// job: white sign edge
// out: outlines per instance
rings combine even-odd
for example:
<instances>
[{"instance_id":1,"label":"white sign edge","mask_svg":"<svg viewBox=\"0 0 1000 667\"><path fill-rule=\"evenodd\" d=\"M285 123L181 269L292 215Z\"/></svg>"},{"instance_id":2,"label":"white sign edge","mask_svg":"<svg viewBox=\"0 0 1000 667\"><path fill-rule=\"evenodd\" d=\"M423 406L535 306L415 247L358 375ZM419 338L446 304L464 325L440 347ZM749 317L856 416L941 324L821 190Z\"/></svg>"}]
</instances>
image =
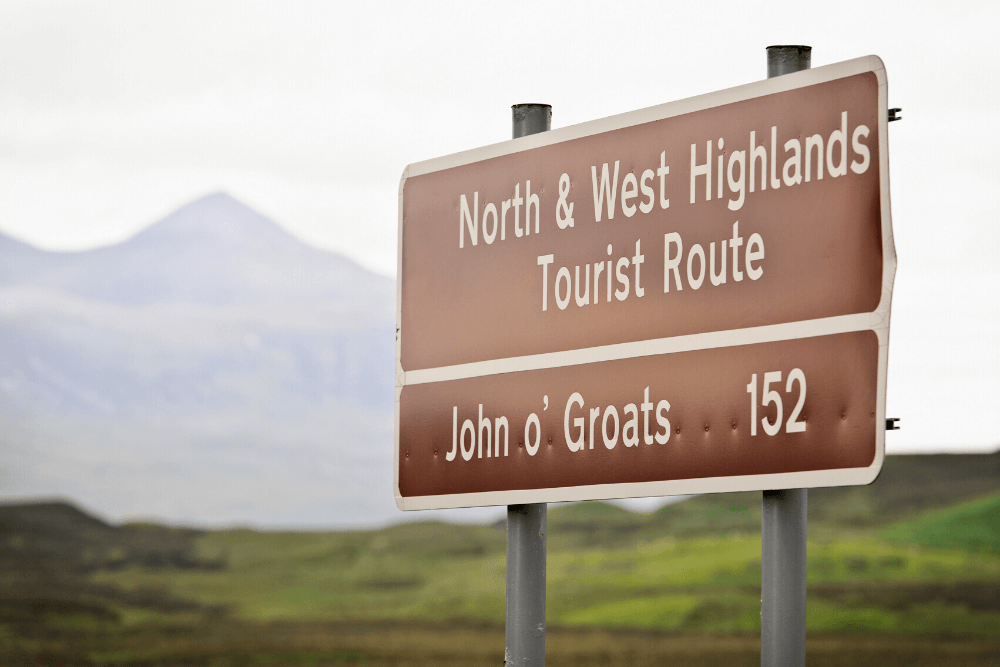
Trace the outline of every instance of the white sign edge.
<instances>
[{"instance_id":1,"label":"white sign edge","mask_svg":"<svg viewBox=\"0 0 1000 667\"><path fill-rule=\"evenodd\" d=\"M885 455L885 419L889 328L892 292L897 265L897 259L892 228L888 160L888 84L884 63L876 54L613 116L408 165L403 170L398 191L396 370L394 417L394 469L393 489L397 507L401 510L439 509L528 503L610 499L791 488L812 488L871 484L879 475ZM408 379L401 365L401 339L403 200L405 185L409 177L464 165L483 160L762 96L813 85L868 72L875 74L878 85L880 195L883 251L883 289L878 307L870 312L826 320L867 317L870 325L849 330L875 330L879 343L876 420L876 455L869 467L786 473L619 484L566 487L403 498L399 490L400 394ZM825 320L815 320L760 327L766 329L804 325L815 326ZM807 333L768 339L774 341L825 334ZM748 330L736 330L729 332L713 332L691 335L700 337ZM556 495L550 499L531 499L549 493ZM492 360L503 364L512 360ZM425 372L444 369L421 369Z\"/></svg>"}]
</instances>

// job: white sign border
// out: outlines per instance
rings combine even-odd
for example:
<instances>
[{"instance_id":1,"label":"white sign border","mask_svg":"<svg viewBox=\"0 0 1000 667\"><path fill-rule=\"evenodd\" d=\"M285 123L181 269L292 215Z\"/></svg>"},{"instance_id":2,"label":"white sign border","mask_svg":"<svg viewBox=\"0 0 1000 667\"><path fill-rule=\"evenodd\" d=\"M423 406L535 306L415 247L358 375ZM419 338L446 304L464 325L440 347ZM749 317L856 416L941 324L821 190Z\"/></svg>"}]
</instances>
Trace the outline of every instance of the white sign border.
<instances>
[{"instance_id":1,"label":"white sign border","mask_svg":"<svg viewBox=\"0 0 1000 667\"><path fill-rule=\"evenodd\" d=\"M396 376L394 427L394 496L400 510L414 510L729 492L769 489L810 488L869 484L879 475L885 455L885 407L891 298L897 263L892 226L889 188L887 75L881 58L872 55L554 130L409 165L403 170L398 193ZM401 365L403 196L407 178L554 144L870 72L876 75L878 86L879 157L883 258L883 289L878 308L867 313L720 332L713 332L480 362L406 372ZM785 340L864 330L875 331L879 344L876 420L876 455L868 467L756 475L688 479L425 496L403 497L399 491L400 394L405 384L417 384L650 355Z\"/></svg>"}]
</instances>

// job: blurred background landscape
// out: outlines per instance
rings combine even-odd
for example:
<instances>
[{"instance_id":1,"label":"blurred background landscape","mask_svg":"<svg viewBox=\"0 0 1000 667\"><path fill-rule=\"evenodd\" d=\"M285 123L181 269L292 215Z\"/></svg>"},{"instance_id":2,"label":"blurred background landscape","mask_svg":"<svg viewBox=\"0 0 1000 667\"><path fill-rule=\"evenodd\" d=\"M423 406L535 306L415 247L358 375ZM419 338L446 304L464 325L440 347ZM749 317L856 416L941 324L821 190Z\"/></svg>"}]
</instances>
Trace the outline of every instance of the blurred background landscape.
<instances>
[{"instance_id":1,"label":"blurred background landscape","mask_svg":"<svg viewBox=\"0 0 1000 667\"><path fill-rule=\"evenodd\" d=\"M197 199L121 244L84 252L46 252L7 237L0 238L0 339L3 481L6 494L52 498L0 503L0 657L11 664L245 665L258 664L496 664L503 660L505 537L502 509L409 514L404 524L391 498L394 284L342 256L310 247L227 194ZM891 455L873 486L811 491L808 617L811 663L996 664L1000 631L1000 453ZM735 493L684 499L644 514L602 502L553 506L549 517L548 616L552 664L656 663L670 658L690 664L756 664L760 626L760 493Z\"/></svg>"},{"instance_id":2,"label":"blurred background landscape","mask_svg":"<svg viewBox=\"0 0 1000 667\"><path fill-rule=\"evenodd\" d=\"M993 47L1000 8L991 2L923 3L817 2L791 12L781 3L374 3L9 0L0 7L0 545L0 665L502 665L505 570L504 508L400 513L391 491L397 193L405 164L509 139L511 103L548 101L559 127L760 80L767 44L811 43L816 67L875 52L887 63L890 106L903 106L903 121L890 126L893 225L900 264L894 289L887 408L903 429L888 434L884 471L870 487L812 490L809 495L809 665L996 665L1000 660L1000 430L993 416L1000 401L1000 184L999 59ZM552 665L759 665L760 493L554 505L549 510L547 661Z\"/></svg>"},{"instance_id":3,"label":"blurred background landscape","mask_svg":"<svg viewBox=\"0 0 1000 667\"><path fill-rule=\"evenodd\" d=\"M421 521L372 530L329 532L189 529L146 523L111 524L69 503L0 505L3 542L0 552L0 655L8 665L239 665L276 664L469 665L502 664L505 566L504 521L480 526ZM996 665L1000 620L1000 454L901 456L888 457L880 477L871 487L810 490L808 564L808 660L810 665ZM700 496L642 516L599 501L550 508L548 525L547 662L554 665L658 664L759 665L761 517L759 492Z\"/></svg>"}]
</instances>

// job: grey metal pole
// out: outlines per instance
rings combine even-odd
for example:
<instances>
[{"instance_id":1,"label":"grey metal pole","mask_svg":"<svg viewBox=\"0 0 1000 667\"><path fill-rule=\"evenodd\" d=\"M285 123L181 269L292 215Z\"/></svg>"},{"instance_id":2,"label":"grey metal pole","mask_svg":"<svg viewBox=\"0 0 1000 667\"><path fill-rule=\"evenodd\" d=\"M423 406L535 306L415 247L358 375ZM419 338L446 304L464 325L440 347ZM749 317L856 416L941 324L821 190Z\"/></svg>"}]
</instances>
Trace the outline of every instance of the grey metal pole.
<instances>
[{"instance_id":1,"label":"grey metal pole","mask_svg":"<svg viewBox=\"0 0 1000 667\"><path fill-rule=\"evenodd\" d=\"M763 492L762 511L761 658L761 667L804 667L806 652L806 626L807 488Z\"/></svg>"},{"instance_id":2,"label":"grey metal pole","mask_svg":"<svg viewBox=\"0 0 1000 667\"><path fill-rule=\"evenodd\" d=\"M509 505L507 513L507 567L506 600L505 666L540 667L544 665L545 653L546 545L546 527L547 507L545 503L520 505Z\"/></svg>"},{"instance_id":3,"label":"grey metal pole","mask_svg":"<svg viewBox=\"0 0 1000 667\"><path fill-rule=\"evenodd\" d=\"M545 659L545 613L546 591L546 538L547 504L509 505L507 509L507 543L505 663L507 667L543 667ZM512 123L513 139L549 130L551 126L551 106L544 104L518 104L512 106Z\"/></svg>"},{"instance_id":4,"label":"grey metal pole","mask_svg":"<svg viewBox=\"0 0 1000 667\"><path fill-rule=\"evenodd\" d=\"M807 560L807 489L764 490L762 500L762 571L761 594L761 667L804 667L806 655L806 582ZM811 47L798 45L767 46L767 70L769 78L807 69L811 66Z\"/></svg>"}]
</instances>

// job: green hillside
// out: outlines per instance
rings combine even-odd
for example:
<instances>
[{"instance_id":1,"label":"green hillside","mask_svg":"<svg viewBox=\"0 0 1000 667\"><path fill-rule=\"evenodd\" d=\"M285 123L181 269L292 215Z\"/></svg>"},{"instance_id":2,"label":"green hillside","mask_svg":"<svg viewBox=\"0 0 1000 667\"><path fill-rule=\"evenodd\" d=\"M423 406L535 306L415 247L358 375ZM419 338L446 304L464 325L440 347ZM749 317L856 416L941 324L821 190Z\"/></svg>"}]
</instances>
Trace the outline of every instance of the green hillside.
<instances>
[{"instance_id":1,"label":"green hillside","mask_svg":"<svg viewBox=\"0 0 1000 667\"><path fill-rule=\"evenodd\" d=\"M357 661L403 664L394 649L358 638L370 629L390 624L398 636L450 636L446 643L476 653L475 643L501 634L504 616L505 526L461 526L431 522L402 524L378 530L345 532L199 531L144 524L112 526L63 503L0 506L0 649L24 664L330 664ZM824 637L869 637L864 662L890 664L874 657L898 637L935 638L965 664L998 657L995 639L1000 633L1000 455L889 457L880 478L871 486L810 491L809 596L807 623L813 647ZM572 653L588 637L605 635L612 644L629 632L648 639L649 651L668 651L659 638L742 637L739 651L752 655L760 619L760 493L707 495L670 505L644 517L598 501L550 509L547 613L551 636L585 638L565 644L574 664L587 664L591 658Z\"/></svg>"},{"instance_id":2,"label":"green hillside","mask_svg":"<svg viewBox=\"0 0 1000 667\"><path fill-rule=\"evenodd\" d=\"M882 536L890 540L940 549L950 549L959 548L996 554L1000 552L1000 495L990 495L977 500L963 503L895 524L882 532Z\"/></svg>"},{"instance_id":3,"label":"green hillside","mask_svg":"<svg viewBox=\"0 0 1000 667\"><path fill-rule=\"evenodd\" d=\"M872 485L857 487L812 489L809 493L809 519L811 527L840 531L884 526L1000 490L1000 453L984 455L888 456L881 473ZM636 515L603 503L584 503L549 511L550 544L624 546L636 541L668 536L677 538L745 531L759 533L761 524L761 498L759 492L704 495L684 502L667 506L648 516Z\"/></svg>"}]
</instances>

